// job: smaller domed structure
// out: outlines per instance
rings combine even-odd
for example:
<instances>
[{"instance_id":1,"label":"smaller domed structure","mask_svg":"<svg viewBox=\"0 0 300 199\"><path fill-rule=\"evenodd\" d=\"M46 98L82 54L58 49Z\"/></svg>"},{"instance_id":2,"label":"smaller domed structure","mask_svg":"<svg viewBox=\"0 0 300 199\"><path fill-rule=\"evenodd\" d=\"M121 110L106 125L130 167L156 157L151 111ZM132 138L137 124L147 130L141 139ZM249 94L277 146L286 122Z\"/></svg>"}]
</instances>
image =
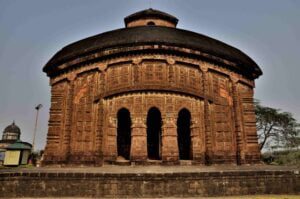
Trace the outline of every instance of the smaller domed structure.
<instances>
[{"instance_id":1,"label":"smaller domed structure","mask_svg":"<svg viewBox=\"0 0 300 199\"><path fill-rule=\"evenodd\" d=\"M3 132L2 140L8 140L15 141L20 139L20 135L21 133L20 128L16 125L14 121L13 122L13 123L5 128Z\"/></svg>"},{"instance_id":2,"label":"smaller domed structure","mask_svg":"<svg viewBox=\"0 0 300 199\"><path fill-rule=\"evenodd\" d=\"M23 164L23 165L28 163L29 156L31 152L32 145L29 143L20 141L21 132L20 128L16 125L14 121L13 122L13 123L5 128L3 132L2 139L1 141L0 139L0 165L17 166L21 164Z\"/></svg>"}]
</instances>

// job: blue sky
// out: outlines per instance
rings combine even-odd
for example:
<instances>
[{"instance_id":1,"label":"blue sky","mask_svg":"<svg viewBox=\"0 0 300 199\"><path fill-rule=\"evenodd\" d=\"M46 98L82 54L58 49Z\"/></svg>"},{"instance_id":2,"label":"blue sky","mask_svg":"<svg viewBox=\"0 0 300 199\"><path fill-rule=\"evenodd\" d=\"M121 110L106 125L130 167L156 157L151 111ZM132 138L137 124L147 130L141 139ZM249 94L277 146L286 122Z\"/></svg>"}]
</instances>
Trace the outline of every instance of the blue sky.
<instances>
[{"instance_id":1,"label":"blue sky","mask_svg":"<svg viewBox=\"0 0 300 199\"><path fill-rule=\"evenodd\" d=\"M88 0L53 0L49 1L33 0L0 0L0 132L15 119L22 131L22 139L32 143L35 115L35 105L42 103L43 107L40 112L36 145L39 149L44 148L46 139L49 108L50 102L50 92L49 81L46 75L42 72L42 68L46 63L59 49L72 42L107 31L124 27L123 17L140 10L150 8L158 9L176 16L179 20L178 28L186 29L204 34L222 41L240 49L256 61L265 74L256 81L255 97L261 101L263 105L281 109L293 113L296 119L300 122L300 67L299 63L300 49L300 1L294 0L277 0L267 1L253 0L249 1L231 0L222 1L216 0L205 1L195 0Z\"/></svg>"}]
</instances>

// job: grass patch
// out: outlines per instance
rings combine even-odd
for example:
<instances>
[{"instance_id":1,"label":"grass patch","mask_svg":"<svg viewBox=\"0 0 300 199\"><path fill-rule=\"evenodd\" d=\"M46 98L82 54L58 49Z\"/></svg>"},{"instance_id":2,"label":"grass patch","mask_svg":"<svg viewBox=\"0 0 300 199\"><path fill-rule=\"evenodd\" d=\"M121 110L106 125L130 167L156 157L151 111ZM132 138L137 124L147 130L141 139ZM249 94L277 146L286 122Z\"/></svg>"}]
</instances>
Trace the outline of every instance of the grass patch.
<instances>
[{"instance_id":1,"label":"grass patch","mask_svg":"<svg viewBox=\"0 0 300 199\"><path fill-rule=\"evenodd\" d=\"M300 151L298 150L294 151L277 151L272 153L268 153L262 154L263 161L268 164L277 165L281 165L296 166L300 166ZM300 197L298 198L300 199Z\"/></svg>"}]
</instances>

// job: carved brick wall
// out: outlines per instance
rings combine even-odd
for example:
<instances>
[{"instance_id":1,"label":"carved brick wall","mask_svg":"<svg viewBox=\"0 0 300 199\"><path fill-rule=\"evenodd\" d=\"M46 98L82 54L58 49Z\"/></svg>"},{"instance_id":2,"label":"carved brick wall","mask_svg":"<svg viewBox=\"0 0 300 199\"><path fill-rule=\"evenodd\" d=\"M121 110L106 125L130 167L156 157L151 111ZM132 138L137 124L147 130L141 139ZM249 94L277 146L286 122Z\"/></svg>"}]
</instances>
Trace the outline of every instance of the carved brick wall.
<instances>
[{"instance_id":1,"label":"carved brick wall","mask_svg":"<svg viewBox=\"0 0 300 199\"><path fill-rule=\"evenodd\" d=\"M125 108L130 112L131 122L131 142L130 161L147 162L147 128L146 121L148 112L151 107L155 107L159 109L162 119L162 162L178 162L177 125L177 119L179 111L184 108L191 113L191 123L190 127L191 137L192 163L235 163L242 159L239 163L258 162L259 153L256 134L253 101L253 85L252 81L225 68L205 62L181 57L157 54L126 57L121 57L80 67L67 73L51 78L52 90L49 129L44 163L102 164L103 162L114 162L117 158L117 113L121 108ZM233 77L239 81L232 81Z\"/></svg>"},{"instance_id":2,"label":"carved brick wall","mask_svg":"<svg viewBox=\"0 0 300 199\"><path fill-rule=\"evenodd\" d=\"M95 96L98 90L99 85L98 80L99 80L98 73L99 72L91 71L78 75L74 82L74 93L72 115L72 124L71 147L71 157L73 161L93 161L96 149L96 138L97 116L97 106L94 102Z\"/></svg>"},{"instance_id":3,"label":"carved brick wall","mask_svg":"<svg viewBox=\"0 0 300 199\"><path fill-rule=\"evenodd\" d=\"M51 89L51 103L48 134L47 140L47 144L45 150L46 161L62 162L66 160L66 157L68 149L70 132L70 123L68 120L71 113L70 106L71 101L70 84L67 80L61 81L53 85Z\"/></svg>"},{"instance_id":4,"label":"carved brick wall","mask_svg":"<svg viewBox=\"0 0 300 199\"><path fill-rule=\"evenodd\" d=\"M121 92L125 92L144 89L151 90L160 90L169 91L169 90L182 92L200 96L203 94L202 87L202 74L197 65L193 65L188 63L180 63L172 65L167 63L165 60L145 60L137 65L133 64L129 62L123 62L109 65L106 74L106 81L105 85L106 93L105 95L110 95L115 94Z\"/></svg>"},{"instance_id":5,"label":"carved brick wall","mask_svg":"<svg viewBox=\"0 0 300 199\"><path fill-rule=\"evenodd\" d=\"M235 151L234 132L233 115L232 102L231 83L229 77L216 72L210 71L208 75L209 79L210 95L213 96L214 102L211 106L211 116L213 123L213 136L212 134L213 142L213 156L214 162L233 162L235 158Z\"/></svg>"},{"instance_id":6,"label":"carved brick wall","mask_svg":"<svg viewBox=\"0 0 300 199\"><path fill-rule=\"evenodd\" d=\"M255 108L253 102L253 89L250 87L244 84L239 83L241 84L238 84L240 99L243 126L244 136L244 143L245 159L247 162L256 161L260 159L260 153L258 145L258 140L257 138L256 127Z\"/></svg>"}]
</instances>

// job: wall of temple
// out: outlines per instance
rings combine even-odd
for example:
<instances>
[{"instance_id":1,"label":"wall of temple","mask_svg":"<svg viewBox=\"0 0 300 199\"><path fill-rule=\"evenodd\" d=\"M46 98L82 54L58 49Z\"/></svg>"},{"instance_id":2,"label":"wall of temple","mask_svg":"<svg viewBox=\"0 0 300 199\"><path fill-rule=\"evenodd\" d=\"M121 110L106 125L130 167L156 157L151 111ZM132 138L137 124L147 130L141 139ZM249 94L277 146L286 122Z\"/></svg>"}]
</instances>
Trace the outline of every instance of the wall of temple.
<instances>
[{"instance_id":1,"label":"wall of temple","mask_svg":"<svg viewBox=\"0 0 300 199\"><path fill-rule=\"evenodd\" d=\"M255 117L253 102L253 81L224 67L200 60L165 54L144 54L146 55L126 56L83 65L51 78L51 104L48 136L44 164L100 164L107 162L114 162L118 159L117 146L118 123L117 119L118 111L124 108L129 111L131 123L131 135L130 162L146 162L148 158L147 153L147 118L149 110L154 107L159 110L162 119L160 151L161 155L160 161L167 163L178 163L179 158L178 133L178 114L184 108L191 116L189 129L190 135L190 159L194 164L219 163L250 163L259 161L259 153L256 134Z\"/></svg>"}]
</instances>

